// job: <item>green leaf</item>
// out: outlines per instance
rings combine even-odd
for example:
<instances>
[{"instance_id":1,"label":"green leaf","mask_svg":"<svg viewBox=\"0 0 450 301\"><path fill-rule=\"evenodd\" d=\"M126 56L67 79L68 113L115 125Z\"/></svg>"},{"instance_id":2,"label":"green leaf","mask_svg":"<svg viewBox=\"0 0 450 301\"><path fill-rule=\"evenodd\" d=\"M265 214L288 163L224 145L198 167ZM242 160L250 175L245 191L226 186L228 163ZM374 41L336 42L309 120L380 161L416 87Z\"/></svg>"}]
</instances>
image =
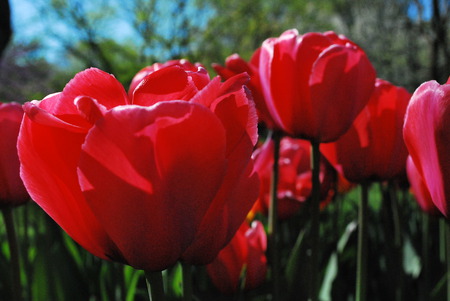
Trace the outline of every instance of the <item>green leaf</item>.
<instances>
[{"instance_id":1,"label":"green leaf","mask_svg":"<svg viewBox=\"0 0 450 301\"><path fill-rule=\"evenodd\" d=\"M337 246L337 251L341 254L344 250L350 237L354 233L357 228L357 222L355 221L353 221L348 224L344 233L339 240Z\"/></svg>"},{"instance_id":2,"label":"green leaf","mask_svg":"<svg viewBox=\"0 0 450 301\"><path fill-rule=\"evenodd\" d=\"M136 293L137 289L137 285L140 278L143 274L141 270L136 270L133 268L125 265L124 270L125 275L129 274L128 280L126 282L126 301L133 301L135 298Z\"/></svg>"},{"instance_id":3,"label":"green leaf","mask_svg":"<svg viewBox=\"0 0 450 301\"><path fill-rule=\"evenodd\" d=\"M422 266L420 258L414 248L409 238L405 237L403 245L403 268L406 274L411 275L414 279L418 278L422 269Z\"/></svg>"},{"instance_id":4,"label":"green leaf","mask_svg":"<svg viewBox=\"0 0 450 301\"><path fill-rule=\"evenodd\" d=\"M332 299L331 293L332 291L332 286L335 279L338 274L338 256L336 252L334 252L330 257L326 268L324 278L320 292L319 298L323 301L331 301Z\"/></svg>"},{"instance_id":5,"label":"green leaf","mask_svg":"<svg viewBox=\"0 0 450 301\"><path fill-rule=\"evenodd\" d=\"M174 296L178 297L182 297L183 295L183 289L182 285L183 281L182 270L182 265L178 262L175 267L172 270L170 274L169 280L169 284L171 288L174 295Z\"/></svg>"}]
</instances>

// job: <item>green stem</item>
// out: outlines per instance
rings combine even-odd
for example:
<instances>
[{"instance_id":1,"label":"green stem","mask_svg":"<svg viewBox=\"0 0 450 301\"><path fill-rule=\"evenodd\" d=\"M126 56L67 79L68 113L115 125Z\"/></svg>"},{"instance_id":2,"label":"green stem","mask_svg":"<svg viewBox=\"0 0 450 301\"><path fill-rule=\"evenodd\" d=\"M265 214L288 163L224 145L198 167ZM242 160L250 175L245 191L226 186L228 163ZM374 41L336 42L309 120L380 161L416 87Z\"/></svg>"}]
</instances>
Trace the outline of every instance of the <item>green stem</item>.
<instances>
[{"instance_id":1,"label":"green stem","mask_svg":"<svg viewBox=\"0 0 450 301\"><path fill-rule=\"evenodd\" d=\"M429 291L430 275L429 252L429 233L430 221L428 213L422 211L422 251L423 269L424 277L422 282L421 280L421 300L425 301L429 299Z\"/></svg>"},{"instance_id":2,"label":"green stem","mask_svg":"<svg viewBox=\"0 0 450 301\"><path fill-rule=\"evenodd\" d=\"M280 281L279 270L279 260L277 242L278 238L277 235L278 221L277 223L278 210L277 212L278 204L278 198L279 166L279 152L281 136L281 133L274 131L272 137L274 144L274 151L271 183L270 192L269 217L268 218L268 241L270 253L271 268L272 278L272 300L279 300L280 293L280 289L279 285Z\"/></svg>"},{"instance_id":3,"label":"green stem","mask_svg":"<svg viewBox=\"0 0 450 301\"><path fill-rule=\"evenodd\" d=\"M320 144L319 142L311 141L312 149L312 183L311 206L311 236L310 273L310 283L309 300L314 301L318 301L319 273L319 262L318 258L319 246L319 237L320 233L319 231L320 223L319 224L320 211L320 152L319 148Z\"/></svg>"},{"instance_id":4,"label":"green stem","mask_svg":"<svg viewBox=\"0 0 450 301\"><path fill-rule=\"evenodd\" d=\"M441 263L444 264L446 260L446 238L445 240L446 232L446 222L444 218L440 218L439 221L439 258Z\"/></svg>"},{"instance_id":5,"label":"green stem","mask_svg":"<svg viewBox=\"0 0 450 301\"><path fill-rule=\"evenodd\" d=\"M17 301L22 299L21 298L20 272L19 251L15 228L12 208L8 207L2 210L2 212L5 224L10 252L11 268L12 286L12 290L13 300Z\"/></svg>"},{"instance_id":6,"label":"green stem","mask_svg":"<svg viewBox=\"0 0 450 301\"><path fill-rule=\"evenodd\" d=\"M22 223L23 231L21 235L22 239L23 250L30 250L30 237L28 231L31 225L29 218L30 214L30 205L25 206L20 206L23 214L23 221ZM31 271L31 267L27 252L22 252L22 257L21 259L25 274L25 278L26 296L32 296L31 290L32 292L31 277L32 273Z\"/></svg>"},{"instance_id":7,"label":"green stem","mask_svg":"<svg viewBox=\"0 0 450 301\"><path fill-rule=\"evenodd\" d=\"M446 238L445 236L446 244L446 261L447 271L446 280L447 296L447 300L450 300L450 224L448 223L446 223Z\"/></svg>"},{"instance_id":8,"label":"green stem","mask_svg":"<svg viewBox=\"0 0 450 301\"><path fill-rule=\"evenodd\" d=\"M121 264L117 264L115 267L115 272L118 278L116 281L117 284L117 281L120 289L120 296L121 300L126 300L127 293L127 289L126 289L124 273L125 273L125 266Z\"/></svg>"},{"instance_id":9,"label":"green stem","mask_svg":"<svg viewBox=\"0 0 450 301\"><path fill-rule=\"evenodd\" d=\"M192 275L192 266L189 264L183 262L182 265L183 285L183 300L185 301L189 301L193 300L193 296Z\"/></svg>"},{"instance_id":10,"label":"green stem","mask_svg":"<svg viewBox=\"0 0 450 301\"><path fill-rule=\"evenodd\" d=\"M163 280L162 276L162 272L159 272L145 271L145 274L148 292L149 297L150 301L164 301L165 299Z\"/></svg>"},{"instance_id":11,"label":"green stem","mask_svg":"<svg viewBox=\"0 0 450 301\"><path fill-rule=\"evenodd\" d=\"M358 229L359 227L358 236L357 263L356 290L356 301L366 301L367 270L367 228L368 206L368 183L361 183L361 200L359 208L358 217Z\"/></svg>"},{"instance_id":12,"label":"green stem","mask_svg":"<svg viewBox=\"0 0 450 301\"><path fill-rule=\"evenodd\" d=\"M394 246L396 262L395 270L396 272L396 287L395 296L398 301L402 300L403 290L403 274L404 276L403 267L403 258L402 249L403 243L401 222L399 206L399 200L397 197L397 192L394 184L391 180L388 184L389 193L394 227Z\"/></svg>"}]
</instances>

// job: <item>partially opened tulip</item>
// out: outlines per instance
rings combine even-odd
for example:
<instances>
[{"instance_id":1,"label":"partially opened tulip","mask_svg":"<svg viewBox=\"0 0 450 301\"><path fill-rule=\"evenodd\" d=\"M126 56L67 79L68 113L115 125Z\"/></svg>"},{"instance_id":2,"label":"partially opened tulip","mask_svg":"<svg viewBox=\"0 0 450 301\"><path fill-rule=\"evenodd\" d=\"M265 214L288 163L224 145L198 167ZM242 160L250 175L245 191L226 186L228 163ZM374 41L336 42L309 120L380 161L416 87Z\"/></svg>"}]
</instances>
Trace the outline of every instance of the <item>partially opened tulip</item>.
<instances>
[{"instance_id":1,"label":"partially opened tulip","mask_svg":"<svg viewBox=\"0 0 450 301\"><path fill-rule=\"evenodd\" d=\"M311 153L310 143L306 140L283 137L280 143L279 165L278 202L278 208L277 212L279 219L286 219L296 214L307 199L311 196L312 186ZM270 187L272 172L274 145L273 141L268 139L260 148L256 149L253 155L255 159L255 168L260 178L260 192L257 207L266 215L269 209ZM323 204L327 203L332 197L333 192L332 188L336 179L336 174L331 165L323 158L320 169L321 189L321 200Z\"/></svg>"},{"instance_id":2,"label":"partially opened tulip","mask_svg":"<svg viewBox=\"0 0 450 301\"><path fill-rule=\"evenodd\" d=\"M0 143L0 207L5 225L7 236L10 258L9 267L11 270L11 285L12 296L6 296L7 299L16 300L21 300L20 270L19 249L16 237L13 208L27 202L30 198L20 177L20 166L17 148L17 142L20 126L24 113L21 104L14 102L8 103L0 103L0 134L1 138Z\"/></svg>"},{"instance_id":3,"label":"partially opened tulip","mask_svg":"<svg viewBox=\"0 0 450 301\"><path fill-rule=\"evenodd\" d=\"M330 142L336 140L349 129L353 121L369 100L375 82L375 71L363 50L354 43L343 36L339 36L332 32L320 33L308 33L300 36L296 29L285 31L279 38L268 38L262 45L259 60L259 73L263 94L269 111L278 128L282 129L287 134L295 137L320 142Z\"/></svg>"},{"instance_id":4,"label":"partially opened tulip","mask_svg":"<svg viewBox=\"0 0 450 301\"><path fill-rule=\"evenodd\" d=\"M408 154L402 135L404 116L411 94L404 89L381 79L377 79L374 90L368 104L358 116L349 131L335 142L327 144L321 144L321 151L333 164L341 167L346 178L355 183L390 180L404 171Z\"/></svg>"},{"instance_id":5,"label":"partially opened tulip","mask_svg":"<svg viewBox=\"0 0 450 301\"><path fill-rule=\"evenodd\" d=\"M406 145L413 161L430 194L434 205L439 209L441 213L448 217L450 208L449 206L450 194L450 79L446 84L441 85L435 81L429 81L422 84L414 93L407 109L403 133Z\"/></svg>"},{"instance_id":6,"label":"partially opened tulip","mask_svg":"<svg viewBox=\"0 0 450 301\"><path fill-rule=\"evenodd\" d=\"M309 140L312 145L312 158L313 172L312 176L311 219L311 248L309 298L314 301L318 300L318 268L320 185L319 173L320 157L319 144L336 140L349 129L353 121L368 102L375 82L375 70L363 50L357 45L345 37L338 35L333 32L299 34L296 29L286 30L279 38L269 38L263 42L259 58L259 74L262 89L267 108L275 124L275 129L279 129L281 133L297 138Z\"/></svg>"},{"instance_id":7,"label":"partially opened tulip","mask_svg":"<svg viewBox=\"0 0 450 301\"><path fill-rule=\"evenodd\" d=\"M193 73L177 65L163 68L145 76L129 97L118 81L111 75L94 68L78 73L66 86L62 92L48 96L41 101L32 101L24 105L25 114L18 141L22 178L33 199L75 240L91 253L103 259L113 260L147 271L159 271L169 267L179 260L193 264L206 264L212 261L223 247L229 242L244 220L258 195L258 177L253 171L251 154L257 139L256 126L256 114L253 103L244 85L248 78L244 73L222 83L218 76L204 85L192 79L198 76L204 78L208 76L203 68Z\"/></svg>"},{"instance_id":8,"label":"partially opened tulip","mask_svg":"<svg viewBox=\"0 0 450 301\"><path fill-rule=\"evenodd\" d=\"M0 143L0 208L13 207L26 203L30 198L24 186L19 174L20 166L17 150L17 140L22 119L24 113L22 107L19 103L12 102L8 103L0 103L0 134L1 138Z\"/></svg>"},{"instance_id":9,"label":"partially opened tulip","mask_svg":"<svg viewBox=\"0 0 450 301\"><path fill-rule=\"evenodd\" d=\"M228 294L234 293L238 291L241 280L244 284L244 289L249 290L256 288L265 282L267 270L267 259L265 253L267 246L267 240L263 225L258 221L253 221L250 228L247 222L244 222L231 241L225 248L221 250L213 262L207 265L207 272L215 286L223 293Z\"/></svg>"},{"instance_id":10,"label":"partially opened tulip","mask_svg":"<svg viewBox=\"0 0 450 301\"><path fill-rule=\"evenodd\" d=\"M310 235L312 243L311 248L309 298L314 301L318 299L318 265L320 186L319 171L320 159L319 144L336 140L348 130L356 117L368 102L374 86L375 76L375 70L363 50L353 42L343 36L339 36L333 32L299 34L296 29L286 30L279 38L270 38L264 41L260 50L259 63L259 74L262 91L268 111L275 124L274 129L281 133L297 138L309 140L312 146L312 202ZM278 291L277 286L275 280L274 291ZM275 165L273 174L277 174ZM276 180L272 186L277 187ZM274 299L278 298L275 293Z\"/></svg>"}]
</instances>

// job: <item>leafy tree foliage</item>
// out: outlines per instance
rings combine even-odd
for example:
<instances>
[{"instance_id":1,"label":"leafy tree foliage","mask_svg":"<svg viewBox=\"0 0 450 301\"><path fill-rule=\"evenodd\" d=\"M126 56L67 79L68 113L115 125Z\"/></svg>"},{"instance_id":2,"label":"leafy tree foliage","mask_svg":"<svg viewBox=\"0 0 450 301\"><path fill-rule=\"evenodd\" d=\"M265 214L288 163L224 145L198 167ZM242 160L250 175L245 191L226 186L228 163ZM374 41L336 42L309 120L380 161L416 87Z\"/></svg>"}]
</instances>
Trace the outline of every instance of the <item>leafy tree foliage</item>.
<instances>
[{"instance_id":1,"label":"leafy tree foliage","mask_svg":"<svg viewBox=\"0 0 450 301\"><path fill-rule=\"evenodd\" d=\"M450 51L448 43L448 31L449 3L443 0L319 0L315 1L271 0L190 0L152 1L138 0L127 1L107 0L88 1L82 0L38 0L34 3L39 9L40 17L32 22L38 22L45 31L45 38L32 41L35 54L41 49L60 49L52 68L72 74L85 68L95 66L112 73L127 86L134 74L140 69L155 62L184 57L202 63L209 69L211 62L223 63L226 57L237 52L247 60L266 38L280 35L285 29L296 28L301 32L333 30L346 35L365 49L373 63L380 77L407 88L412 92L420 83L433 78L442 82L447 79L450 62Z\"/></svg>"}]
</instances>

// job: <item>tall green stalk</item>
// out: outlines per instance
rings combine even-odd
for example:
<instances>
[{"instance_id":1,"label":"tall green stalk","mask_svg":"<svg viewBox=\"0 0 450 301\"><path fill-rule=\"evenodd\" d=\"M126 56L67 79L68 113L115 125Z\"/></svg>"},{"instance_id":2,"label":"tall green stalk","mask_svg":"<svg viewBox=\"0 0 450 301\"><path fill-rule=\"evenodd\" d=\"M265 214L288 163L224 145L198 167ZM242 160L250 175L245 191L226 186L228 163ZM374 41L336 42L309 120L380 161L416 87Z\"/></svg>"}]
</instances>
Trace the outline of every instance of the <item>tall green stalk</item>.
<instances>
[{"instance_id":1,"label":"tall green stalk","mask_svg":"<svg viewBox=\"0 0 450 301\"><path fill-rule=\"evenodd\" d=\"M280 292L280 282L279 261L277 241L278 241L278 224L277 220L278 214L278 198L279 166L279 151L280 147L281 133L276 131L272 133L272 137L274 144L274 151L271 183L270 192L269 218L268 221L268 242L269 246L272 278L272 286L273 300L279 300Z\"/></svg>"},{"instance_id":2,"label":"tall green stalk","mask_svg":"<svg viewBox=\"0 0 450 301\"><path fill-rule=\"evenodd\" d=\"M403 242L401 220L399 206L399 200L397 196L396 188L393 182L389 181L388 185L393 222L394 228L394 248L396 261L397 263L395 267L396 275L396 281L395 300L399 301L403 300L403 284L404 280L403 261L403 251L402 253Z\"/></svg>"},{"instance_id":3,"label":"tall green stalk","mask_svg":"<svg viewBox=\"0 0 450 301\"><path fill-rule=\"evenodd\" d=\"M421 286L421 301L425 301L429 299L430 287L430 272L429 249L429 245L430 239L429 241L430 221L429 214L426 212L421 212L422 216L422 250L423 272L424 274L423 281L420 282Z\"/></svg>"},{"instance_id":4,"label":"tall green stalk","mask_svg":"<svg viewBox=\"0 0 450 301\"><path fill-rule=\"evenodd\" d=\"M446 226L446 234L445 238L446 242L446 265L447 269L446 280L446 284L447 300L450 300L450 225L447 221Z\"/></svg>"},{"instance_id":5,"label":"tall green stalk","mask_svg":"<svg viewBox=\"0 0 450 301\"><path fill-rule=\"evenodd\" d=\"M312 164L312 183L311 206L311 230L310 234L311 240L310 271L310 283L309 300L314 301L318 301L319 283L319 246L320 224L319 222L320 212L320 157L319 142L311 141L312 150L311 154L312 154L311 160Z\"/></svg>"},{"instance_id":6,"label":"tall green stalk","mask_svg":"<svg viewBox=\"0 0 450 301\"><path fill-rule=\"evenodd\" d=\"M13 212L11 207L7 207L2 210L2 214L4 219L7 235L8 243L10 251L11 272L12 282L12 292L13 300L17 301L21 300L20 270L19 251L17 240L15 227L14 222Z\"/></svg>"},{"instance_id":7,"label":"tall green stalk","mask_svg":"<svg viewBox=\"0 0 450 301\"><path fill-rule=\"evenodd\" d=\"M164 301L165 299L164 287L162 275L162 272L159 272L145 271L145 274L148 292L149 298L150 301Z\"/></svg>"},{"instance_id":8,"label":"tall green stalk","mask_svg":"<svg viewBox=\"0 0 450 301\"><path fill-rule=\"evenodd\" d=\"M368 183L361 183L361 197L358 215L358 238L357 261L356 290L356 301L366 301L367 274L367 237L368 233L367 228L368 206Z\"/></svg>"},{"instance_id":9,"label":"tall green stalk","mask_svg":"<svg viewBox=\"0 0 450 301\"><path fill-rule=\"evenodd\" d=\"M442 264L444 264L446 261L447 256L446 255L446 230L447 224L446 226L446 221L444 218L440 218L439 221L439 259Z\"/></svg>"},{"instance_id":10,"label":"tall green stalk","mask_svg":"<svg viewBox=\"0 0 450 301\"><path fill-rule=\"evenodd\" d=\"M193 300L193 296L192 275L192 267L190 264L182 262L182 266L183 284L183 301L189 301Z\"/></svg>"}]
</instances>

